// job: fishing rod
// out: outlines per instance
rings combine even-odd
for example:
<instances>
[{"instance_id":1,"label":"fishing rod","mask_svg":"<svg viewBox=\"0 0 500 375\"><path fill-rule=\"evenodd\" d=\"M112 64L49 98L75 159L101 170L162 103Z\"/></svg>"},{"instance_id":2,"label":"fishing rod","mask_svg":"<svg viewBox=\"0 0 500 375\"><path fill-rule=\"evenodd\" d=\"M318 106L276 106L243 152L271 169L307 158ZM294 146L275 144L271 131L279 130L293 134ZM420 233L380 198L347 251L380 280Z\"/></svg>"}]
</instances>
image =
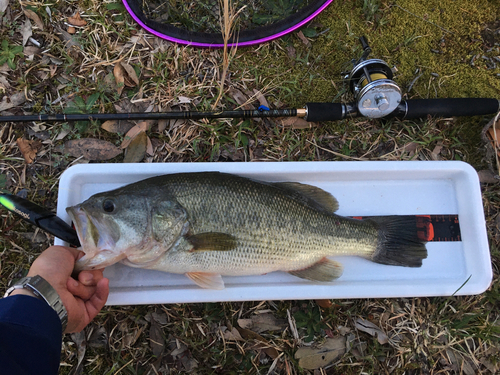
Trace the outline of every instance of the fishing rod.
<instances>
[{"instance_id":1,"label":"fishing rod","mask_svg":"<svg viewBox=\"0 0 500 375\"><path fill-rule=\"evenodd\" d=\"M348 103L307 103L304 108L276 109L270 109L262 106L255 110L201 111L176 111L156 113L84 114L45 114L10 116L0 116L0 122L17 122L40 121L46 122L108 120L165 120L188 119L247 118L301 117L310 122L331 121L341 120L349 117L413 119L427 117L428 115L441 117L460 116L473 116L493 114L500 111L500 100L492 98L462 98L428 99L402 100L401 88L393 80L393 72L386 62L380 59L368 59L371 49L365 37L361 37L360 41L363 48L363 54L357 61L353 61L354 67L344 78L349 84L350 90L356 101Z\"/></svg>"}]
</instances>

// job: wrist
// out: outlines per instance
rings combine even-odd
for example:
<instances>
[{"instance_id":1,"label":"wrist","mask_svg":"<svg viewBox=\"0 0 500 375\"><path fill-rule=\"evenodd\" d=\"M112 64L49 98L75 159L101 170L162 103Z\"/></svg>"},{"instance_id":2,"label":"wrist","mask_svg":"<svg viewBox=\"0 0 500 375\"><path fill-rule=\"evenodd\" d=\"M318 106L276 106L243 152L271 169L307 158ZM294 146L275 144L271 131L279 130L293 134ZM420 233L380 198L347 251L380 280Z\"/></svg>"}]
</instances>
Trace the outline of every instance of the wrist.
<instances>
[{"instance_id":1,"label":"wrist","mask_svg":"<svg viewBox=\"0 0 500 375\"><path fill-rule=\"evenodd\" d=\"M17 289L13 291L12 291L9 296L20 295L25 295L37 298L38 299L43 299L39 296L38 296L32 291L28 289Z\"/></svg>"},{"instance_id":2,"label":"wrist","mask_svg":"<svg viewBox=\"0 0 500 375\"><path fill-rule=\"evenodd\" d=\"M9 296L16 292L20 294L26 294L26 292L31 293L31 295L39 298L45 301L58 315L61 321L63 333L65 330L67 325L68 319L67 311L58 294L54 288L42 277L38 275L33 276L24 277L8 289L4 296L4 298Z\"/></svg>"}]
</instances>

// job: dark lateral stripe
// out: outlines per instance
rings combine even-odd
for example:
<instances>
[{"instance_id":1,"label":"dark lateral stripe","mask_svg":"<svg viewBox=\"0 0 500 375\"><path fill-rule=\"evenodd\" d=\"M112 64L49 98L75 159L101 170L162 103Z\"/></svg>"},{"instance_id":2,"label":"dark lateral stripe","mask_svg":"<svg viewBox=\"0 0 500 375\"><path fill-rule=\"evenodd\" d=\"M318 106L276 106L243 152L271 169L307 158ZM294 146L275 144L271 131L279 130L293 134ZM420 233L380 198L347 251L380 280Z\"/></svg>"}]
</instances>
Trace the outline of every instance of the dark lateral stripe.
<instances>
[{"instance_id":1,"label":"dark lateral stripe","mask_svg":"<svg viewBox=\"0 0 500 375\"><path fill-rule=\"evenodd\" d=\"M432 241L435 242L452 242L461 241L461 236L458 215L403 215L403 216L415 218L415 224L419 239L428 242ZM374 217L381 217L379 216L355 216L354 219L364 219Z\"/></svg>"}]
</instances>

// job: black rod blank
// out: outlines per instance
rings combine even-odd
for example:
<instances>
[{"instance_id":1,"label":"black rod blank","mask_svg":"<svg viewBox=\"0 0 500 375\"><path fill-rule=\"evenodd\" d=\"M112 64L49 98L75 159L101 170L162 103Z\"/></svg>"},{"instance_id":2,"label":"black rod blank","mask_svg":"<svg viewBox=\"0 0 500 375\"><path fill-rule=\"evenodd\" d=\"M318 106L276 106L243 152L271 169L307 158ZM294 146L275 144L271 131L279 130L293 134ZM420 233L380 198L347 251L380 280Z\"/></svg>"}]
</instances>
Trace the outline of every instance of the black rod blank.
<instances>
[{"instance_id":1,"label":"black rod blank","mask_svg":"<svg viewBox=\"0 0 500 375\"><path fill-rule=\"evenodd\" d=\"M111 120L136 120L185 119L202 119L225 118L246 118L269 117L290 117L297 116L297 109L272 109L270 110L242 110L202 112L188 111L152 113L121 113L115 114L111 113L81 114L45 114L31 115L9 116L0 116L0 122L20 122L39 121L50 122L73 121L87 121L100 120L104 121Z\"/></svg>"}]
</instances>

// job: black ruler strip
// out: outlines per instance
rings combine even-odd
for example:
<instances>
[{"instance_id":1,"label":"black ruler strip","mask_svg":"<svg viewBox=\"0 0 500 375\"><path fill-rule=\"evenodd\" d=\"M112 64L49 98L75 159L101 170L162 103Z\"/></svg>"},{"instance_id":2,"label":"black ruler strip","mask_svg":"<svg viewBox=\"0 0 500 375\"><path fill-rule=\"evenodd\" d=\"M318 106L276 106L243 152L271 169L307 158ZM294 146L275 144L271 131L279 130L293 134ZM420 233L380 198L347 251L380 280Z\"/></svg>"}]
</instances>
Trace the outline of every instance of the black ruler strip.
<instances>
[{"instance_id":1,"label":"black ruler strip","mask_svg":"<svg viewBox=\"0 0 500 375\"><path fill-rule=\"evenodd\" d=\"M407 217L414 217L418 236L420 240L428 242L432 241L435 242L440 242L444 241L451 242L461 241L461 236L458 215L401 215ZM380 216L355 216L354 219L362 219L374 217L382 217Z\"/></svg>"}]
</instances>

